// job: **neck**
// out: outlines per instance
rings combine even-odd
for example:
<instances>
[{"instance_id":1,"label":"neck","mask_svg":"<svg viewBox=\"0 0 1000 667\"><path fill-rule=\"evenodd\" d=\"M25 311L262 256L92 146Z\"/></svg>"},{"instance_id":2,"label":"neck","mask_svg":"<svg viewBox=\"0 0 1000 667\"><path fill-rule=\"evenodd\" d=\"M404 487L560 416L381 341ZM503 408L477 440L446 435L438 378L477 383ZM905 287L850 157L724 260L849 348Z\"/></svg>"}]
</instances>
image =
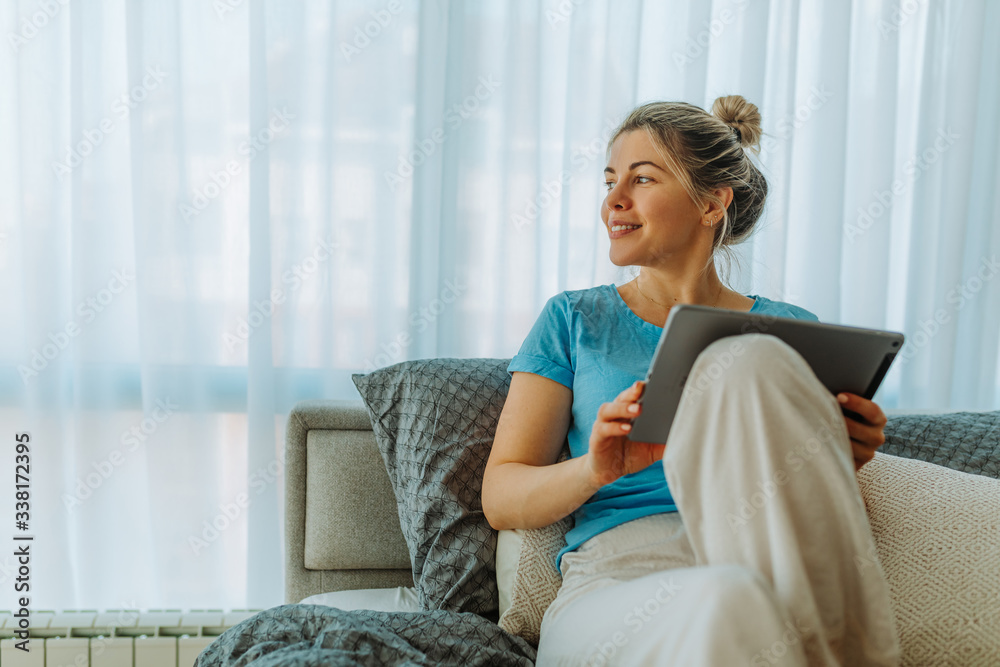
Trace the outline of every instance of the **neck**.
<instances>
[{"instance_id":1,"label":"neck","mask_svg":"<svg viewBox=\"0 0 1000 667\"><path fill-rule=\"evenodd\" d=\"M686 274L671 275L668 270L643 267L636 281L637 289L647 301L668 309L679 304L689 304L715 306L723 297L725 289L715 271L714 264L703 275L697 276Z\"/></svg>"}]
</instances>

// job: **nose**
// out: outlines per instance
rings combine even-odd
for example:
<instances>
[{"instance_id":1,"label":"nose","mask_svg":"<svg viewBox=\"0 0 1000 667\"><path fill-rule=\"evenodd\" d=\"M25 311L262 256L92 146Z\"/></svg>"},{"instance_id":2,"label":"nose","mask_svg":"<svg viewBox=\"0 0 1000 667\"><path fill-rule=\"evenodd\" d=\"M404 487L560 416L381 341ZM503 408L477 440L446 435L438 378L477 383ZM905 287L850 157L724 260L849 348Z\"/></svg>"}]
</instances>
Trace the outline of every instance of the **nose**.
<instances>
[{"instance_id":1,"label":"nose","mask_svg":"<svg viewBox=\"0 0 1000 667\"><path fill-rule=\"evenodd\" d=\"M606 196L605 203L608 209L621 210L627 209L630 205L630 201L624 188L623 184L619 182L613 186Z\"/></svg>"}]
</instances>

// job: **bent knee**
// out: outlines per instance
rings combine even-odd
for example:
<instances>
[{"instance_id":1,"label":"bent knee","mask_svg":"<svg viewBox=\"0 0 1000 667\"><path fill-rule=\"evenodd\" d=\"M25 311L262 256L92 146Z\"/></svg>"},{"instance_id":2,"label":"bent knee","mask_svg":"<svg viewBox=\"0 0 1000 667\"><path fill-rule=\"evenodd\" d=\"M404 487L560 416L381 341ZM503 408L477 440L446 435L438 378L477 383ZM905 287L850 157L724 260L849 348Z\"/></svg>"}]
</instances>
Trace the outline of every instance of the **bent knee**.
<instances>
[{"instance_id":1,"label":"bent knee","mask_svg":"<svg viewBox=\"0 0 1000 667\"><path fill-rule=\"evenodd\" d=\"M741 335L729 336L714 341L701 352L692 368L689 380L701 384L722 380L724 384L748 379L752 380L763 374L771 375L783 368L799 373L798 365L806 363L799 353L790 345L772 334L750 333Z\"/></svg>"}]
</instances>

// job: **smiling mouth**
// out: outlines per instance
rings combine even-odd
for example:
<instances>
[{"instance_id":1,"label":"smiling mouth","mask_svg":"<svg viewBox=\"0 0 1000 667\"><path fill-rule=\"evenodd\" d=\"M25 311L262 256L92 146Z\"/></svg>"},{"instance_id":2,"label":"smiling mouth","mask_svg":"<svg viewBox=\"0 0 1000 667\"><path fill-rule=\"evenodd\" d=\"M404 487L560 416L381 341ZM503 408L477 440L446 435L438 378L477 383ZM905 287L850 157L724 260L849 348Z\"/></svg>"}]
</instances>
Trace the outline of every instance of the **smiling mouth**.
<instances>
[{"instance_id":1,"label":"smiling mouth","mask_svg":"<svg viewBox=\"0 0 1000 667\"><path fill-rule=\"evenodd\" d=\"M613 232L623 231L637 229L642 225L615 225L608 228Z\"/></svg>"}]
</instances>

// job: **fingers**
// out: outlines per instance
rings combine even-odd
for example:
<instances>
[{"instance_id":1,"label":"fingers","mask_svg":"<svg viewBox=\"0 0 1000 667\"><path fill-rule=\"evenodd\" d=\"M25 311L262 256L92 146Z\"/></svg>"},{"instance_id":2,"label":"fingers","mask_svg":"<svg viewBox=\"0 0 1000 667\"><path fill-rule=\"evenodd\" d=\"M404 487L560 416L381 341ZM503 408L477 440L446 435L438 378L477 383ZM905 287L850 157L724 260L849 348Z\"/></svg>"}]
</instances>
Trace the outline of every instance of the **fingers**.
<instances>
[{"instance_id":1,"label":"fingers","mask_svg":"<svg viewBox=\"0 0 1000 667\"><path fill-rule=\"evenodd\" d=\"M605 438L612 438L624 436L631 430L631 423L615 420L599 420L595 425L595 429L598 435Z\"/></svg>"},{"instance_id":2,"label":"fingers","mask_svg":"<svg viewBox=\"0 0 1000 667\"><path fill-rule=\"evenodd\" d=\"M632 420L641 413L641 404L637 402L644 390L645 382L638 381L620 393L614 402L604 403L599 407L597 418L602 421L621 420Z\"/></svg>"},{"instance_id":3,"label":"fingers","mask_svg":"<svg viewBox=\"0 0 1000 667\"><path fill-rule=\"evenodd\" d=\"M852 393L846 392L842 392L837 396L839 404L843 407L861 415L868 423L869 425L881 428L887 423L887 418L881 408L874 402Z\"/></svg>"},{"instance_id":4,"label":"fingers","mask_svg":"<svg viewBox=\"0 0 1000 667\"><path fill-rule=\"evenodd\" d=\"M870 449L873 453L886 442L883 427L870 426L845 416L845 422L852 445L857 444Z\"/></svg>"},{"instance_id":5,"label":"fingers","mask_svg":"<svg viewBox=\"0 0 1000 667\"><path fill-rule=\"evenodd\" d=\"M872 460L878 448L884 444L885 438L881 427L875 427L860 423L850 418L845 417L845 421L850 438L850 442L856 471Z\"/></svg>"},{"instance_id":6,"label":"fingers","mask_svg":"<svg viewBox=\"0 0 1000 667\"><path fill-rule=\"evenodd\" d=\"M629 404L617 402L605 403L598 408L597 422L611 422L620 423L621 420L629 420L633 416L627 409Z\"/></svg>"},{"instance_id":7,"label":"fingers","mask_svg":"<svg viewBox=\"0 0 1000 667\"><path fill-rule=\"evenodd\" d=\"M593 434L601 438L619 438L628 434L631 430L631 420L641 413L641 406L637 401L644 391L645 381L637 381L619 394L613 402L604 403L599 407L596 421L592 430Z\"/></svg>"},{"instance_id":8,"label":"fingers","mask_svg":"<svg viewBox=\"0 0 1000 667\"><path fill-rule=\"evenodd\" d=\"M864 465L872 460L875 455L875 449L852 440L851 442L853 458L854 458L856 471L858 470Z\"/></svg>"},{"instance_id":9,"label":"fingers","mask_svg":"<svg viewBox=\"0 0 1000 667\"><path fill-rule=\"evenodd\" d=\"M856 418L845 416L845 421L850 438L853 456L856 470L860 469L874 458L877 449L885 443L884 427L887 422L887 418L879 406L874 402L852 393L844 392L837 395L838 403L845 408L857 414L865 422L859 422Z\"/></svg>"},{"instance_id":10,"label":"fingers","mask_svg":"<svg viewBox=\"0 0 1000 667\"><path fill-rule=\"evenodd\" d=\"M637 381L621 392L615 399L616 402L623 401L634 401L639 399L644 391L645 385L645 381Z\"/></svg>"}]
</instances>

